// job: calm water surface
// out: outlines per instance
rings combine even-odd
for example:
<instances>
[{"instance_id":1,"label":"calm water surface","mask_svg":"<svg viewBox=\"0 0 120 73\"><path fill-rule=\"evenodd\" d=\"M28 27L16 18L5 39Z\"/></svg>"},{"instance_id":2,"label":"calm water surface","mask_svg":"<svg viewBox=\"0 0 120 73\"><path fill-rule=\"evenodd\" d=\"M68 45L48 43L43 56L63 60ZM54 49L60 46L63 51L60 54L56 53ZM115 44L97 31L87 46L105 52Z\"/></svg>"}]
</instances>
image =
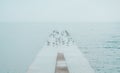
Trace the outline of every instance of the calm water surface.
<instances>
[{"instance_id":1,"label":"calm water surface","mask_svg":"<svg viewBox=\"0 0 120 73\"><path fill-rule=\"evenodd\" d=\"M87 58L91 65L94 69L96 73L120 73L120 24L111 24L105 23L107 24L100 23L94 24L96 23L84 24L62 24L64 25L58 24L59 25L53 24L23 24L19 23L15 24L5 24L1 23L0 26L0 73L24 73L28 70L27 69L34 59L39 50L41 49L48 37L49 33L51 33L53 29L67 29L70 33L74 40L75 38L76 43L84 54L86 58Z\"/></svg>"}]
</instances>

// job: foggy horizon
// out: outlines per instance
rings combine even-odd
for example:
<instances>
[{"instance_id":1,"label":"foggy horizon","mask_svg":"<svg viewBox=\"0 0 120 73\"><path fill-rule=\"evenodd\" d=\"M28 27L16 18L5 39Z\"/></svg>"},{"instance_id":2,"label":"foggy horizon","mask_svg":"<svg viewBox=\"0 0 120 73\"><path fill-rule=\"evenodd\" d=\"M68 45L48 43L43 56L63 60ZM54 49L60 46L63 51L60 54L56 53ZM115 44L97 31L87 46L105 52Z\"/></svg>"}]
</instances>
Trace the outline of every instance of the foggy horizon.
<instances>
[{"instance_id":1,"label":"foggy horizon","mask_svg":"<svg viewBox=\"0 0 120 73\"><path fill-rule=\"evenodd\" d=\"M27 73L28 69L30 72L33 71L33 73L37 72L46 73L54 73L55 64L59 62L57 61L56 60L57 53L56 46L54 49L49 46L46 46L49 48L42 48L46 45L45 44L49 38L49 36L52 32L51 40L47 43L52 43L53 45L57 44L61 42L65 44L64 42L67 41L67 45L69 43L71 38L69 36L65 37L65 32L56 32L52 33L53 30L66 30L68 31L75 42L75 46L74 44L70 44L70 45L74 45L72 48L68 47L67 51L66 48L60 46L60 48L64 50L62 54L63 58L65 57L64 61L64 65L70 70L74 73L82 73L79 71L83 71L83 73L94 73L93 70L96 73L120 73L120 0L0 0L0 73ZM82 63L86 65L85 67L80 66ZM41 56L37 56L38 54L40 55L41 53ZM65 64L69 62L69 65ZM42 72L43 69L46 72ZM33 61L36 59L37 62ZM33 67L32 69L30 68L30 64L32 68ZM81 55L82 52L84 56ZM47 72L47 71L51 71L52 72ZM46 51L47 49L47 53L46 55ZM59 64L57 65L61 65L63 64ZM64 41L62 40L65 39ZM40 50L43 49L42 51ZM78 66L79 63L79 68Z\"/></svg>"},{"instance_id":2,"label":"foggy horizon","mask_svg":"<svg viewBox=\"0 0 120 73\"><path fill-rule=\"evenodd\" d=\"M62 0L58 1L54 0L47 0L43 1L35 0L27 1L29 0L1 0L0 3L0 10L1 8L0 15L0 22L35 22L39 23L42 22L53 22L57 23L61 22L65 23L63 22L120 22L120 9L119 11L120 4L119 6L120 1L118 0L99 0L101 1L95 0Z\"/></svg>"}]
</instances>

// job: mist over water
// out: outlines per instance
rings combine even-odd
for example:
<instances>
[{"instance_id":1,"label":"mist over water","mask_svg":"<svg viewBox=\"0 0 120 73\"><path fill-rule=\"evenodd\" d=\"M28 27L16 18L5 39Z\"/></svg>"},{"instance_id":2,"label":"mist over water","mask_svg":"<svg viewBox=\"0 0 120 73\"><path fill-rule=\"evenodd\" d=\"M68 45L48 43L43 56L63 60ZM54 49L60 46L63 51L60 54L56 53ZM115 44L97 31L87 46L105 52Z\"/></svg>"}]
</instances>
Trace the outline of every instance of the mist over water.
<instances>
[{"instance_id":1,"label":"mist over water","mask_svg":"<svg viewBox=\"0 0 120 73\"><path fill-rule=\"evenodd\" d=\"M44 45L47 40L50 33L54 30L67 30L75 41L78 46L88 60L95 71L97 73L120 73L120 53L119 55L120 49L120 18L120 0L0 0L0 73L26 73L27 70L35 58L37 54L41 49Z\"/></svg>"},{"instance_id":2,"label":"mist over water","mask_svg":"<svg viewBox=\"0 0 120 73\"><path fill-rule=\"evenodd\" d=\"M92 67L95 69L96 73L119 73L120 71L120 53L119 55L120 49L120 29L120 25L116 23L78 23L60 24L56 24L52 23L50 24L44 23L39 24L11 23L0 23L0 73L25 73L39 51L44 45L47 40L49 34L54 30L62 30L66 29L70 33L72 38L76 41L76 43L85 56L89 61Z\"/></svg>"}]
</instances>

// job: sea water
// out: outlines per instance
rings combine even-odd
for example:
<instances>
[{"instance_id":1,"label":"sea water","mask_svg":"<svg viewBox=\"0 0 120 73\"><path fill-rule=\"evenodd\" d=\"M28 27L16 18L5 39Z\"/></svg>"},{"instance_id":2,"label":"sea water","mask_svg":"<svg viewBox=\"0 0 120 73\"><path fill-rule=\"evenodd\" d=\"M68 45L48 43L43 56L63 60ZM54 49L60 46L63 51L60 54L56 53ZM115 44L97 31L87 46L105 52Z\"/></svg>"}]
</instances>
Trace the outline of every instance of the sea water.
<instances>
[{"instance_id":1,"label":"sea water","mask_svg":"<svg viewBox=\"0 0 120 73\"><path fill-rule=\"evenodd\" d=\"M86 23L88 24L82 23L78 23L60 24L56 24L50 23L44 24L42 23L38 24L20 23L0 23L0 73L26 73L27 70L29 66L30 66L38 52L44 45L47 39L49 34L55 29L61 29L59 30L65 29L69 32L75 41L79 48L83 53L88 60L90 64L95 71L97 73L120 73L120 24L118 23Z\"/></svg>"}]
</instances>

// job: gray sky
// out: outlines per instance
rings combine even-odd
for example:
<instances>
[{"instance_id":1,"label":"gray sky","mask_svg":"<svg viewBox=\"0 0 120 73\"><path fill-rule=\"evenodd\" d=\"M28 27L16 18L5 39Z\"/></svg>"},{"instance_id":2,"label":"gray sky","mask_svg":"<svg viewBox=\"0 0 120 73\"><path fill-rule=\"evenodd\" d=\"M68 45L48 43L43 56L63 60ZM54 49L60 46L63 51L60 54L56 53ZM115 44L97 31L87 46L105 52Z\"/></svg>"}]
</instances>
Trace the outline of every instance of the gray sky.
<instances>
[{"instance_id":1,"label":"gray sky","mask_svg":"<svg viewBox=\"0 0 120 73\"><path fill-rule=\"evenodd\" d=\"M120 20L120 0L0 0L0 22L119 22Z\"/></svg>"}]
</instances>

